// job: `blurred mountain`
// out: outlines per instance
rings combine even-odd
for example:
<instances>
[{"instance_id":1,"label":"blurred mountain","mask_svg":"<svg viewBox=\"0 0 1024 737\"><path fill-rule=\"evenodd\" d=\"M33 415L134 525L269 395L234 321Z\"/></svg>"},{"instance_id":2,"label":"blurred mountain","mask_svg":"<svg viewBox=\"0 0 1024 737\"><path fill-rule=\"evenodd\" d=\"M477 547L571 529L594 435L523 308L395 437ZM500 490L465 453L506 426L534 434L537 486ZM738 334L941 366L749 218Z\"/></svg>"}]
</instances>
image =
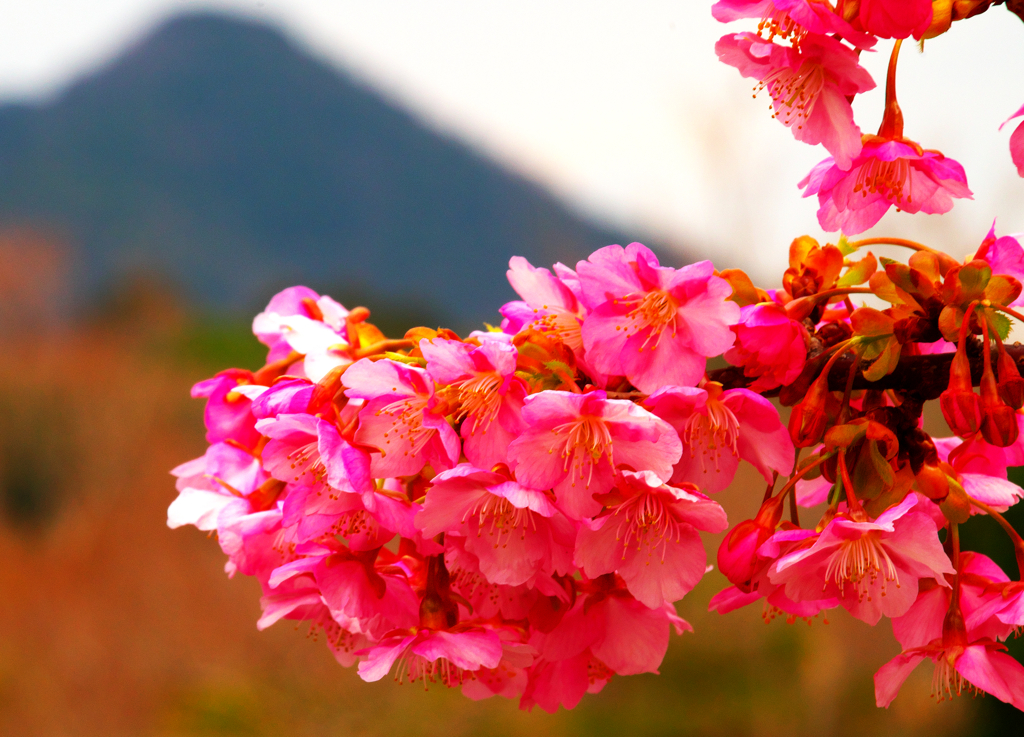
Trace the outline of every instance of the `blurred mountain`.
<instances>
[{"instance_id":1,"label":"blurred mountain","mask_svg":"<svg viewBox=\"0 0 1024 737\"><path fill-rule=\"evenodd\" d=\"M54 99L37 105L9 104L0 107L0 222L41 224L60 233L76 247L75 280L79 304L132 273L158 273L183 287L190 298L207 307L253 310L280 286L301 282L351 301L419 306L463 329L497 317L496 308L513 294L503 278L509 256L520 253L538 265L575 261L599 246L631 240L589 224L536 185L435 131L308 53L274 29L232 17L203 14L173 18L99 72L79 81Z\"/></svg>"}]
</instances>

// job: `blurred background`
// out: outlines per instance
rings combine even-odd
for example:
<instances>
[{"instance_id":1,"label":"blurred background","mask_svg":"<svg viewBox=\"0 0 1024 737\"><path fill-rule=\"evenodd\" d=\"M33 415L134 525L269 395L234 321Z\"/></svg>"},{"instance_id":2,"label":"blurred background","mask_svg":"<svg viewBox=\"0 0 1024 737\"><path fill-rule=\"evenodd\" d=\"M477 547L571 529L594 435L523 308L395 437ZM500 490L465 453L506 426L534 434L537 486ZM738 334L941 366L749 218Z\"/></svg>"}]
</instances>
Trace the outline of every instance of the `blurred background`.
<instances>
[{"instance_id":1,"label":"blurred background","mask_svg":"<svg viewBox=\"0 0 1024 737\"><path fill-rule=\"evenodd\" d=\"M924 665L889 710L874 709L871 674L899 650L886 625L870 628L840 612L807 623L764 622L757 607L724 617L706 614L707 602L724 580L714 572L677 607L698 632L674 640L660 676L618 678L571 713L522 713L505 700L475 703L444 689L363 683L323 647L286 623L257 634L259 587L250 580L226 580L217 542L192 529L167 530L165 509L175 495L168 469L203 452L202 403L188 399L189 385L228 366L259 367L264 356L248 322L278 288L302 282L351 306L365 304L383 329L397 336L416 323L466 330L498 319L496 308L514 295L503 278L509 256L520 253L539 265L575 261L607 243L642 240L671 265L711 257L719 268L742 267L766 287L778 284L791 238L805 232L820 238L812 201L799 199L796 183L825 152L795 143L736 72L717 63L712 44L729 29L714 23L704 2L502 0L356 1L0 0L0 560L0 733L14 735L633 735L1005 735L1024 731L1019 714L990 697L934 705ZM1000 232L1024 232L1024 181L1016 177L999 123L1024 102L1024 24L998 7L901 58L900 88L908 135L963 162L976 197L944 217L889 214L875 230L925 240L958 256L975 249L996 216ZM1013 553L988 519L972 522L964 536L1014 574ZM754 477L741 475L722 501L734 516L755 512ZM880 92L857 101L858 120L867 131L880 119ZM881 79L884 50L863 62Z\"/></svg>"}]
</instances>

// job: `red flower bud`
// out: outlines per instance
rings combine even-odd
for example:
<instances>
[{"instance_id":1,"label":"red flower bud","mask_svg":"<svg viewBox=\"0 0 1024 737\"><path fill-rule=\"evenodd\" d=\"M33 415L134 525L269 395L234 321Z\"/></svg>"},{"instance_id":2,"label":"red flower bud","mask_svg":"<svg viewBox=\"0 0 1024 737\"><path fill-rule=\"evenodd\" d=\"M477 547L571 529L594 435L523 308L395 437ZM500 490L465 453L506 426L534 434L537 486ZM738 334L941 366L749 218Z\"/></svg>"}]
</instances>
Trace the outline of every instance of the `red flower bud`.
<instances>
[{"instance_id":1,"label":"red flower bud","mask_svg":"<svg viewBox=\"0 0 1024 737\"><path fill-rule=\"evenodd\" d=\"M947 423L956 435L965 437L978 431L981 424L981 406L978 396L974 393L969 361L964 348L965 341L961 341L951 364L948 388L940 396L940 406Z\"/></svg>"},{"instance_id":2,"label":"red flower bud","mask_svg":"<svg viewBox=\"0 0 1024 737\"><path fill-rule=\"evenodd\" d=\"M826 403L829 395L827 373L823 372L821 376L812 383L804 399L792 408L789 424L789 431L796 447L809 447L819 442L823 437L827 422Z\"/></svg>"},{"instance_id":3,"label":"red flower bud","mask_svg":"<svg viewBox=\"0 0 1024 737\"><path fill-rule=\"evenodd\" d=\"M998 382L998 389L1000 397L1014 410L1018 410L1024 407L1024 380L1021 376L1014 360L1009 355L1000 341L997 364Z\"/></svg>"},{"instance_id":4,"label":"red flower bud","mask_svg":"<svg viewBox=\"0 0 1024 737\"><path fill-rule=\"evenodd\" d=\"M1002 400L995 379L990 370L984 373L980 384L981 388L981 402L983 418L981 425L982 436L988 443L1000 447L1006 447L1014 443L1017 439L1019 432L1016 412Z\"/></svg>"}]
</instances>

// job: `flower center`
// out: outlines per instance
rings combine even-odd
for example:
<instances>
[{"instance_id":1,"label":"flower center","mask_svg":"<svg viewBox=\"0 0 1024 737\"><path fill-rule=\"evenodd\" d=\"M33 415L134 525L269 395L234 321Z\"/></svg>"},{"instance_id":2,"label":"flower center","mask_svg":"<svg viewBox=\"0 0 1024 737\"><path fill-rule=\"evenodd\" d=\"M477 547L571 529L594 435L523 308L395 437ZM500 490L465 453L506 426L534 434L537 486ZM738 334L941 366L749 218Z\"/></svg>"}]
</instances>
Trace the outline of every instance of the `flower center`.
<instances>
[{"instance_id":1,"label":"flower center","mask_svg":"<svg viewBox=\"0 0 1024 737\"><path fill-rule=\"evenodd\" d=\"M554 427L552 431L557 435L564 435L561 453L563 460L563 470L568 471L573 478L572 486L578 480L586 479L586 488L590 485L594 467L605 455L612 466L612 447L613 443L609 430L602 419L592 416L582 416L577 419Z\"/></svg>"},{"instance_id":2,"label":"flower center","mask_svg":"<svg viewBox=\"0 0 1024 737\"><path fill-rule=\"evenodd\" d=\"M892 581L899 587L898 573L890 557L874 532L869 532L860 538L844 541L830 559L825 574L826 581L833 580L842 592L845 583L852 583L857 589L861 597L865 597L867 586L881 576L883 581L882 595L884 596L884 582Z\"/></svg>"},{"instance_id":3,"label":"flower center","mask_svg":"<svg viewBox=\"0 0 1024 737\"><path fill-rule=\"evenodd\" d=\"M854 193L860 192L863 198L871 194L879 193L886 199L896 204L898 209L903 201L912 202L910 167L909 161L903 158L898 158L892 161L886 161L876 158L871 158L859 169L853 189ZM904 198L904 189L908 192Z\"/></svg>"},{"instance_id":4,"label":"flower center","mask_svg":"<svg viewBox=\"0 0 1024 737\"><path fill-rule=\"evenodd\" d=\"M478 525L477 533L478 537L486 534L493 538L495 548L506 546L509 538L518 530L523 540L529 527L536 531L535 520L529 509L515 507L507 499L489 493L481 502L464 516L463 521L472 516L476 516Z\"/></svg>"},{"instance_id":5,"label":"flower center","mask_svg":"<svg viewBox=\"0 0 1024 737\"><path fill-rule=\"evenodd\" d=\"M316 438L313 441L290 452L287 457L291 460L290 467L296 471L295 482L307 473L311 474L315 482L321 481L326 475L326 468L320 456L318 442Z\"/></svg>"},{"instance_id":6,"label":"flower center","mask_svg":"<svg viewBox=\"0 0 1024 737\"><path fill-rule=\"evenodd\" d=\"M450 386L455 393L459 409L456 420L461 420L468 416L474 418L476 422L475 427L482 429L484 433L497 416L501 405L501 396L498 390L503 382L503 378L495 371L478 373L469 378L455 382Z\"/></svg>"},{"instance_id":7,"label":"flower center","mask_svg":"<svg viewBox=\"0 0 1024 737\"><path fill-rule=\"evenodd\" d=\"M675 332L678 303L669 293L663 290L656 290L645 293L629 295L616 301L621 303L635 305L624 317L629 321L623 326L616 326L616 329L625 329L627 339L649 327L650 331L639 350L643 350L649 346L653 349L657 347L665 328L671 325L673 337Z\"/></svg>"},{"instance_id":8,"label":"flower center","mask_svg":"<svg viewBox=\"0 0 1024 737\"><path fill-rule=\"evenodd\" d=\"M533 326L540 332L553 334L572 351L579 352L583 346L581 327L581 322L575 314L566 310L549 308L545 306L544 309L550 310L547 314L540 316L533 322ZM539 309L534 311L539 313Z\"/></svg>"},{"instance_id":9,"label":"flower center","mask_svg":"<svg viewBox=\"0 0 1024 737\"><path fill-rule=\"evenodd\" d=\"M615 515L623 514L616 537L623 542L623 559L632 545L638 552L646 547L650 558L660 548L663 562L668 544L680 541L681 524L663 502L660 495L655 493L645 493L626 502L616 508Z\"/></svg>"},{"instance_id":10,"label":"flower center","mask_svg":"<svg viewBox=\"0 0 1024 737\"><path fill-rule=\"evenodd\" d=\"M773 118L778 118L786 127L796 123L798 129L803 128L803 123L813 111L816 102L825 84L825 74L821 64L803 63L798 70L783 67L773 70L755 88L755 96L762 90L766 89L772 97Z\"/></svg>"},{"instance_id":11,"label":"flower center","mask_svg":"<svg viewBox=\"0 0 1024 737\"><path fill-rule=\"evenodd\" d=\"M960 653L959 647L955 653L943 651L935 661L931 694L939 702L961 695L965 687L969 690L977 691L976 687L964 678L955 668L955 662Z\"/></svg>"},{"instance_id":12,"label":"flower center","mask_svg":"<svg viewBox=\"0 0 1024 737\"><path fill-rule=\"evenodd\" d=\"M417 395L392 402L376 411L375 416L383 415L391 418L393 423L391 429L382 433L387 446L395 439L406 445L404 455L415 455L421 452L436 430L423 426L423 418L429 400L423 396ZM386 451L381 448L382 457L386 456Z\"/></svg>"},{"instance_id":13,"label":"flower center","mask_svg":"<svg viewBox=\"0 0 1024 737\"><path fill-rule=\"evenodd\" d=\"M778 11L772 3L768 8L758 25L757 35L770 43L777 37L784 40L788 40L795 49L799 49L800 43L806 36L809 31L792 19L786 11Z\"/></svg>"},{"instance_id":14,"label":"flower center","mask_svg":"<svg viewBox=\"0 0 1024 737\"><path fill-rule=\"evenodd\" d=\"M705 474L709 469L709 465L713 464L715 472L720 472L720 459L726 452L738 458L738 445L739 423L732 411L723 403L709 397L704 412L695 412L688 420L681 434L682 441L688 446L691 456L695 456L695 449L701 449L701 464Z\"/></svg>"}]
</instances>

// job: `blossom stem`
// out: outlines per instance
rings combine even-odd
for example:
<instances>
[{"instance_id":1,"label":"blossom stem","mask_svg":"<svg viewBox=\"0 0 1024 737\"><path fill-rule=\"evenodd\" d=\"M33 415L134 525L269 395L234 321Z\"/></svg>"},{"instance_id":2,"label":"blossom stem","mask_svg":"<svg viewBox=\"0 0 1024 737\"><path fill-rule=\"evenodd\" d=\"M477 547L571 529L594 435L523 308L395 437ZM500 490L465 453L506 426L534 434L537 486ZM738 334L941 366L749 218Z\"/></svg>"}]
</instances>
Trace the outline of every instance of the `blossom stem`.
<instances>
[{"instance_id":1,"label":"blossom stem","mask_svg":"<svg viewBox=\"0 0 1024 737\"><path fill-rule=\"evenodd\" d=\"M1001 311L1014 318L1020 321L1024 322L1024 316L1009 307L994 304L990 306L997 310Z\"/></svg>"},{"instance_id":2,"label":"blossom stem","mask_svg":"<svg viewBox=\"0 0 1024 737\"><path fill-rule=\"evenodd\" d=\"M284 358L266 365L253 374L255 385L268 386L286 370L292 364L304 358L305 355L293 350Z\"/></svg>"},{"instance_id":3,"label":"blossom stem","mask_svg":"<svg viewBox=\"0 0 1024 737\"><path fill-rule=\"evenodd\" d=\"M902 139L903 135L904 120L903 115L896 96L896 72L898 56L903 39L896 39L889 61L886 82L886 94L885 109L882 121L877 136L890 140Z\"/></svg>"},{"instance_id":4,"label":"blossom stem","mask_svg":"<svg viewBox=\"0 0 1024 737\"><path fill-rule=\"evenodd\" d=\"M792 476L780 490L777 496L782 497L791 490L794 490L796 482L830 458L833 452L830 452L809 464Z\"/></svg>"},{"instance_id":5,"label":"blossom stem","mask_svg":"<svg viewBox=\"0 0 1024 737\"><path fill-rule=\"evenodd\" d=\"M397 349L411 348L415 345L413 341L406 339L388 339L356 349L353 354L356 359L361 358Z\"/></svg>"},{"instance_id":6,"label":"blossom stem","mask_svg":"<svg viewBox=\"0 0 1024 737\"><path fill-rule=\"evenodd\" d=\"M851 242L849 243L850 247L858 248L866 246L879 245L888 245L908 248L912 250L935 253L935 249L915 241L899 238L877 237L879 238L869 238Z\"/></svg>"},{"instance_id":7,"label":"blossom stem","mask_svg":"<svg viewBox=\"0 0 1024 737\"><path fill-rule=\"evenodd\" d=\"M979 509L994 519L1004 530L1010 538L1013 544L1018 567L1018 580L1024 579L1024 540L1005 517L990 506L970 496L968 498L971 503Z\"/></svg>"},{"instance_id":8,"label":"blossom stem","mask_svg":"<svg viewBox=\"0 0 1024 737\"><path fill-rule=\"evenodd\" d=\"M843 484L846 500L852 516L867 516L854 490L853 485L848 469L845 458L845 451L838 451L838 465L841 479Z\"/></svg>"}]
</instances>

